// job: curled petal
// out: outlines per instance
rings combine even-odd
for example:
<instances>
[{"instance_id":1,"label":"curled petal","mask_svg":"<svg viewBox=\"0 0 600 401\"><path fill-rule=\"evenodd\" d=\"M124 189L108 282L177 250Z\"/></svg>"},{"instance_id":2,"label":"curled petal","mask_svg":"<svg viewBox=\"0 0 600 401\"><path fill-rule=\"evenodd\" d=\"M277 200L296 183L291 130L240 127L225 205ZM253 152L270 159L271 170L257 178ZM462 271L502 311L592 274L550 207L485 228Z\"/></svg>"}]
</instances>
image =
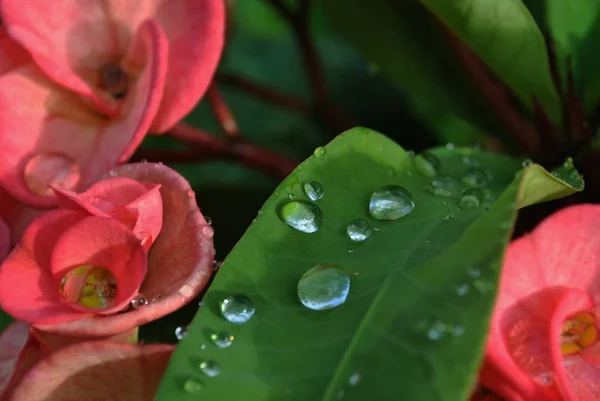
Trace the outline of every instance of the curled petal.
<instances>
[{"instance_id":1,"label":"curled petal","mask_svg":"<svg viewBox=\"0 0 600 401\"><path fill-rule=\"evenodd\" d=\"M37 340L30 335L30 326L24 322L16 321L7 327L0 335L0 399L5 400L22 378L42 357L42 352Z\"/></svg>"},{"instance_id":2,"label":"curled petal","mask_svg":"<svg viewBox=\"0 0 600 401\"><path fill-rule=\"evenodd\" d=\"M112 401L152 401L173 349L171 345L138 345L99 341L78 343L61 349L35 365L16 388L11 399L13 401L93 401L97 400Z\"/></svg>"},{"instance_id":3,"label":"curled petal","mask_svg":"<svg viewBox=\"0 0 600 401\"><path fill-rule=\"evenodd\" d=\"M44 330L71 335L101 336L126 330L149 322L177 310L197 296L207 283L212 273L212 263L214 256L212 237L212 227L208 226L195 201L194 193L185 179L173 170L163 165L148 163L142 163L121 166L115 169L112 174L144 182L159 184L163 207L164 223L160 234L149 251L148 270L140 291L151 303L138 309L115 315L82 319L62 324L37 326Z\"/></svg>"}]
</instances>

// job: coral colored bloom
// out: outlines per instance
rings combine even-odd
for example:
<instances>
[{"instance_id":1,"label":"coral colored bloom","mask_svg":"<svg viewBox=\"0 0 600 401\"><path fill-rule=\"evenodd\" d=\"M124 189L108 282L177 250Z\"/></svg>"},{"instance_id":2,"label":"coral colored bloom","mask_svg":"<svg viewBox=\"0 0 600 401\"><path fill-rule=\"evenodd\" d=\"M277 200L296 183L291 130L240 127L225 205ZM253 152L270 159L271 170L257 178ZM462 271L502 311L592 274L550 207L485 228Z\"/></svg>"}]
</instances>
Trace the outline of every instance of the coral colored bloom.
<instances>
[{"instance_id":1,"label":"coral colored bloom","mask_svg":"<svg viewBox=\"0 0 600 401\"><path fill-rule=\"evenodd\" d=\"M82 194L57 189L59 208L48 212L33 221L26 230L20 242L0 266L0 308L16 318L30 323L42 330L73 336L108 336L127 331L178 309L198 294L210 277L214 251L212 247L212 228L207 226L195 202L194 193L185 179L165 165L142 163L122 166L112 171L111 176L98 181ZM146 306L139 302L143 298L150 302Z\"/></svg>"},{"instance_id":2,"label":"coral colored bloom","mask_svg":"<svg viewBox=\"0 0 600 401\"><path fill-rule=\"evenodd\" d=\"M19 241L27 225L35 218L46 211L29 207L10 196L7 192L0 188L0 263L7 254L9 250Z\"/></svg>"},{"instance_id":3,"label":"coral colored bloom","mask_svg":"<svg viewBox=\"0 0 600 401\"><path fill-rule=\"evenodd\" d=\"M93 401L97 400L112 401L152 401L165 370L174 347L170 345L155 344L151 345L139 345L101 341L80 343L68 346L52 354L35 365L22 379L17 385L7 401Z\"/></svg>"},{"instance_id":4,"label":"coral colored bloom","mask_svg":"<svg viewBox=\"0 0 600 401\"><path fill-rule=\"evenodd\" d=\"M4 0L0 3L3 25L8 35L0 35L0 109L0 147L2 154L0 165L0 184L19 200L40 207L53 206L54 196L48 185L77 190L86 186L97 176L129 158L148 131L159 133L166 131L191 110L205 92L214 73L223 47L225 16L223 0L58 0L50 2L39 0L28 1L26 13L20 0Z\"/></svg>"},{"instance_id":5,"label":"coral colored bloom","mask_svg":"<svg viewBox=\"0 0 600 401\"><path fill-rule=\"evenodd\" d=\"M508 249L503 268L498 298L491 324L484 365L480 373L482 383L506 399L512 401L565 401L592 401L600 398L600 280L600 205L579 205L564 209L547 218L532 233L514 241Z\"/></svg>"}]
</instances>

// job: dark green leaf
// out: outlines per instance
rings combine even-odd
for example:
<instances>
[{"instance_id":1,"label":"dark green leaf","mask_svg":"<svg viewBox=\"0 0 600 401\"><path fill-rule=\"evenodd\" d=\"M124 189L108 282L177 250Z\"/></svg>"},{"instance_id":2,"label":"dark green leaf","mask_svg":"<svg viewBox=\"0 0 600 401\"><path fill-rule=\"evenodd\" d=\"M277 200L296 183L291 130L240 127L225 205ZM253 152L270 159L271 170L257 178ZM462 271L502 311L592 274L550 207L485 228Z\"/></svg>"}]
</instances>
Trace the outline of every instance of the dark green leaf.
<instances>
[{"instance_id":1,"label":"dark green leaf","mask_svg":"<svg viewBox=\"0 0 600 401\"><path fill-rule=\"evenodd\" d=\"M572 187L545 185L559 181L550 175L534 174L531 166L514 179L521 166L519 162L497 154L482 153L469 149L433 149L426 158L435 168L434 154L442 163L436 183L418 174L408 153L386 137L360 127L343 134L303 164L281 184L224 263L191 326L189 335L180 343L161 384L156 400L191 399L240 401L331 400L384 400L388 399L464 401L472 387L480 359L494 298L501 259L510 235L518 201L534 176L539 193L549 196L549 191L573 192ZM347 301L338 308L324 311L309 310L299 302L296 290L300 276L318 264L336 264L350 275L351 287ZM323 184L324 197L312 203L320 208L325 218L321 228L313 235L296 231L281 222L277 212L289 198L309 202L302 189L309 180ZM376 221L367 214L369 200L374 191L388 185L403 185L412 195L416 205L413 212L395 221ZM218 310L219 302L233 293L248 296L256 307L256 315L243 325L226 322ZM458 207L459 198L431 195L432 188L461 195L465 182L483 187L481 197L486 198L478 208L463 210ZM354 243L346 236L347 223L358 218L366 219L375 230L364 243ZM224 331L235 338L230 348L217 348L210 335ZM202 361L214 361L222 368L219 377L208 377L199 369ZM188 379L203 382L201 393L188 394L183 390Z\"/></svg>"},{"instance_id":2,"label":"dark green leaf","mask_svg":"<svg viewBox=\"0 0 600 401\"><path fill-rule=\"evenodd\" d=\"M0 311L0 333L14 320L13 318L1 310Z\"/></svg>"},{"instance_id":3,"label":"dark green leaf","mask_svg":"<svg viewBox=\"0 0 600 401\"><path fill-rule=\"evenodd\" d=\"M551 119L556 123L560 122L561 116L560 102L551 77L546 46L543 36L531 14L521 0L421 0L421 2L454 31L456 35L478 54L481 59L517 94L526 105L532 107L532 98L536 98Z\"/></svg>"}]
</instances>

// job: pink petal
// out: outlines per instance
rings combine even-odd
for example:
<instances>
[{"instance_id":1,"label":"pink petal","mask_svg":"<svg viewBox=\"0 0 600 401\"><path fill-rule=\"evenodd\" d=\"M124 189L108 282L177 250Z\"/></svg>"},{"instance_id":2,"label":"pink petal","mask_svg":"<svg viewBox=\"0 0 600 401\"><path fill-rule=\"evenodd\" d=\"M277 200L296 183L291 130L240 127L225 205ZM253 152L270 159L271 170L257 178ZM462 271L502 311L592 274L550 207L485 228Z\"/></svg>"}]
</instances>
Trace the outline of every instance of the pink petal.
<instances>
[{"instance_id":1,"label":"pink petal","mask_svg":"<svg viewBox=\"0 0 600 401\"><path fill-rule=\"evenodd\" d=\"M208 226L195 201L194 193L186 179L167 166L149 163L141 163L121 166L115 169L112 174L144 182L159 184L163 205L164 222L161 232L149 252L148 270L140 291L148 299L153 301L148 305L138 309L115 315L82 319L58 325L50 325L38 326L43 330L72 335L100 336L127 330L159 318L180 308L192 300L206 285L212 273L212 263L214 256L212 237L212 227Z\"/></svg>"},{"instance_id":2,"label":"pink petal","mask_svg":"<svg viewBox=\"0 0 600 401\"><path fill-rule=\"evenodd\" d=\"M158 109L163 90L166 67L166 41L158 25L147 23L141 26L129 54L128 59L142 69L136 85L129 92L122 109L122 115L108 120L99 117L90 105L83 103L81 98L60 88L50 81L33 65L24 66L0 76L0 114L0 141L3 157L0 163L0 183L15 198L32 205L47 207L55 204L54 194L47 185L70 189L77 189L130 156L143 139Z\"/></svg>"},{"instance_id":3,"label":"pink petal","mask_svg":"<svg viewBox=\"0 0 600 401\"><path fill-rule=\"evenodd\" d=\"M75 310L59 301L58 285L50 270L50 259L53 249L65 231L86 216L76 212L56 210L47 213L33 221L28 227L24 234L20 244L16 246L0 266L0 308L17 319L32 323L65 321L90 316Z\"/></svg>"},{"instance_id":4,"label":"pink petal","mask_svg":"<svg viewBox=\"0 0 600 401\"><path fill-rule=\"evenodd\" d=\"M7 385L12 375L22 349L27 341L29 333L29 324L17 321L9 325L0 335L0 395Z\"/></svg>"},{"instance_id":5,"label":"pink petal","mask_svg":"<svg viewBox=\"0 0 600 401\"><path fill-rule=\"evenodd\" d=\"M115 277L117 281L117 294L112 306L99 310L94 310L95 313L108 314L117 312L126 307L138 292L146 272L146 252L132 232L119 222L112 219L92 216L84 218L63 232L52 251L51 266L52 274L57 284L68 273L76 267L84 265L90 265L104 268L110 271ZM77 305L72 305L73 309L89 312L89 308Z\"/></svg>"},{"instance_id":6,"label":"pink petal","mask_svg":"<svg viewBox=\"0 0 600 401\"><path fill-rule=\"evenodd\" d=\"M137 345L108 342L83 342L64 348L38 363L23 379L14 392L12 401L94 401L98 400L109 401L152 401L174 347L167 345Z\"/></svg>"},{"instance_id":7,"label":"pink petal","mask_svg":"<svg viewBox=\"0 0 600 401\"><path fill-rule=\"evenodd\" d=\"M0 186L0 217L6 224L9 228L11 236L11 246L19 242L25 230L31 221L43 214L46 210L30 208L13 198L5 191Z\"/></svg>"},{"instance_id":8,"label":"pink petal","mask_svg":"<svg viewBox=\"0 0 600 401\"><path fill-rule=\"evenodd\" d=\"M3 28L0 27L0 74L3 74L30 62L31 58L25 49L24 49L16 42L9 37L7 35Z\"/></svg>"},{"instance_id":9,"label":"pink petal","mask_svg":"<svg viewBox=\"0 0 600 401\"><path fill-rule=\"evenodd\" d=\"M9 252L11 247L11 235L10 230L6 222L0 217L0 263L4 259Z\"/></svg>"}]
</instances>

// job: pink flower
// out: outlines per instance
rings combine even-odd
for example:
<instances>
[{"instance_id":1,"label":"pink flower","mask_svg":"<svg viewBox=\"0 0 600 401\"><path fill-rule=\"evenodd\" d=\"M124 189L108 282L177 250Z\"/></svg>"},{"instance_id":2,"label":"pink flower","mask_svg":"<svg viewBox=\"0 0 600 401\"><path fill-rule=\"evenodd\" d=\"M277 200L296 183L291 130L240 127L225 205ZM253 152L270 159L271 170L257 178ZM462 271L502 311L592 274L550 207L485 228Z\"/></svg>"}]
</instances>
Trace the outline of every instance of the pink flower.
<instances>
[{"instance_id":1,"label":"pink flower","mask_svg":"<svg viewBox=\"0 0 600 401\"><path fill-rule=\"evenodd\" d=\"M28 1L26 13L20 0L3 0L1 4L2 20L8 35L0 34L0 111L0 148L3 152L0 167L0 184L18 200L40 207L53 206L54 196L48 185L75 190L84 187L98 175L127 160L148 132L160 133L166 131L191 110L206 90L214 74L223 45L225 11L223 0L86 0Z\"/></svg>"},{"instance_id":2,"label":"pink flower","mask_svg":"<svg viewBox=\"0 0 600 401\"><path fill-rule=\"evenodd\" d=\"M481 374L482 383L510 401L549 400L588 401L597 400L600 393L600 343L599 331L600 280L600 205L578 205L561 210L545 220L530 234L516 240L510 245L504 262L498 298L492 320L485 361Z\"/></svg>"},{"instance_id":3,"label":"pink flower","mask_svg":"<svg viewBox=\"0 0 600 401\"><path fill-rule=\"evenodd\" d=\"M108 341L96 341L94 342L83 342L68 346L54 353L37 363L22 379L15 387L8 400L13 401L63 401L67 400L88 401L98 400L113 401L152 401L163 375L174 347L170 345L141 345L120 343Z\"/></svg>"},{"instance_id":4,"label":"pink flower","mask_svg":"<svg viewBox=\"0 0 600 401\"><path fill-rule=\"evenodd\" d=\"M16 318L30 323L42 330L72 336L108 336L127 331L176 310L194 298L206 284L211 274L214 251L212 245L212 228L207 225L195 202L194 193L185 179L169 168L161 165L142 163L122 166L114 170L112 176L100 180L82 194L56 189L59 207L40 216L28 226L20 242L0 266L0 307ZM142 298L151 302L144 306Z\"/></svg>"}]
</instances>

